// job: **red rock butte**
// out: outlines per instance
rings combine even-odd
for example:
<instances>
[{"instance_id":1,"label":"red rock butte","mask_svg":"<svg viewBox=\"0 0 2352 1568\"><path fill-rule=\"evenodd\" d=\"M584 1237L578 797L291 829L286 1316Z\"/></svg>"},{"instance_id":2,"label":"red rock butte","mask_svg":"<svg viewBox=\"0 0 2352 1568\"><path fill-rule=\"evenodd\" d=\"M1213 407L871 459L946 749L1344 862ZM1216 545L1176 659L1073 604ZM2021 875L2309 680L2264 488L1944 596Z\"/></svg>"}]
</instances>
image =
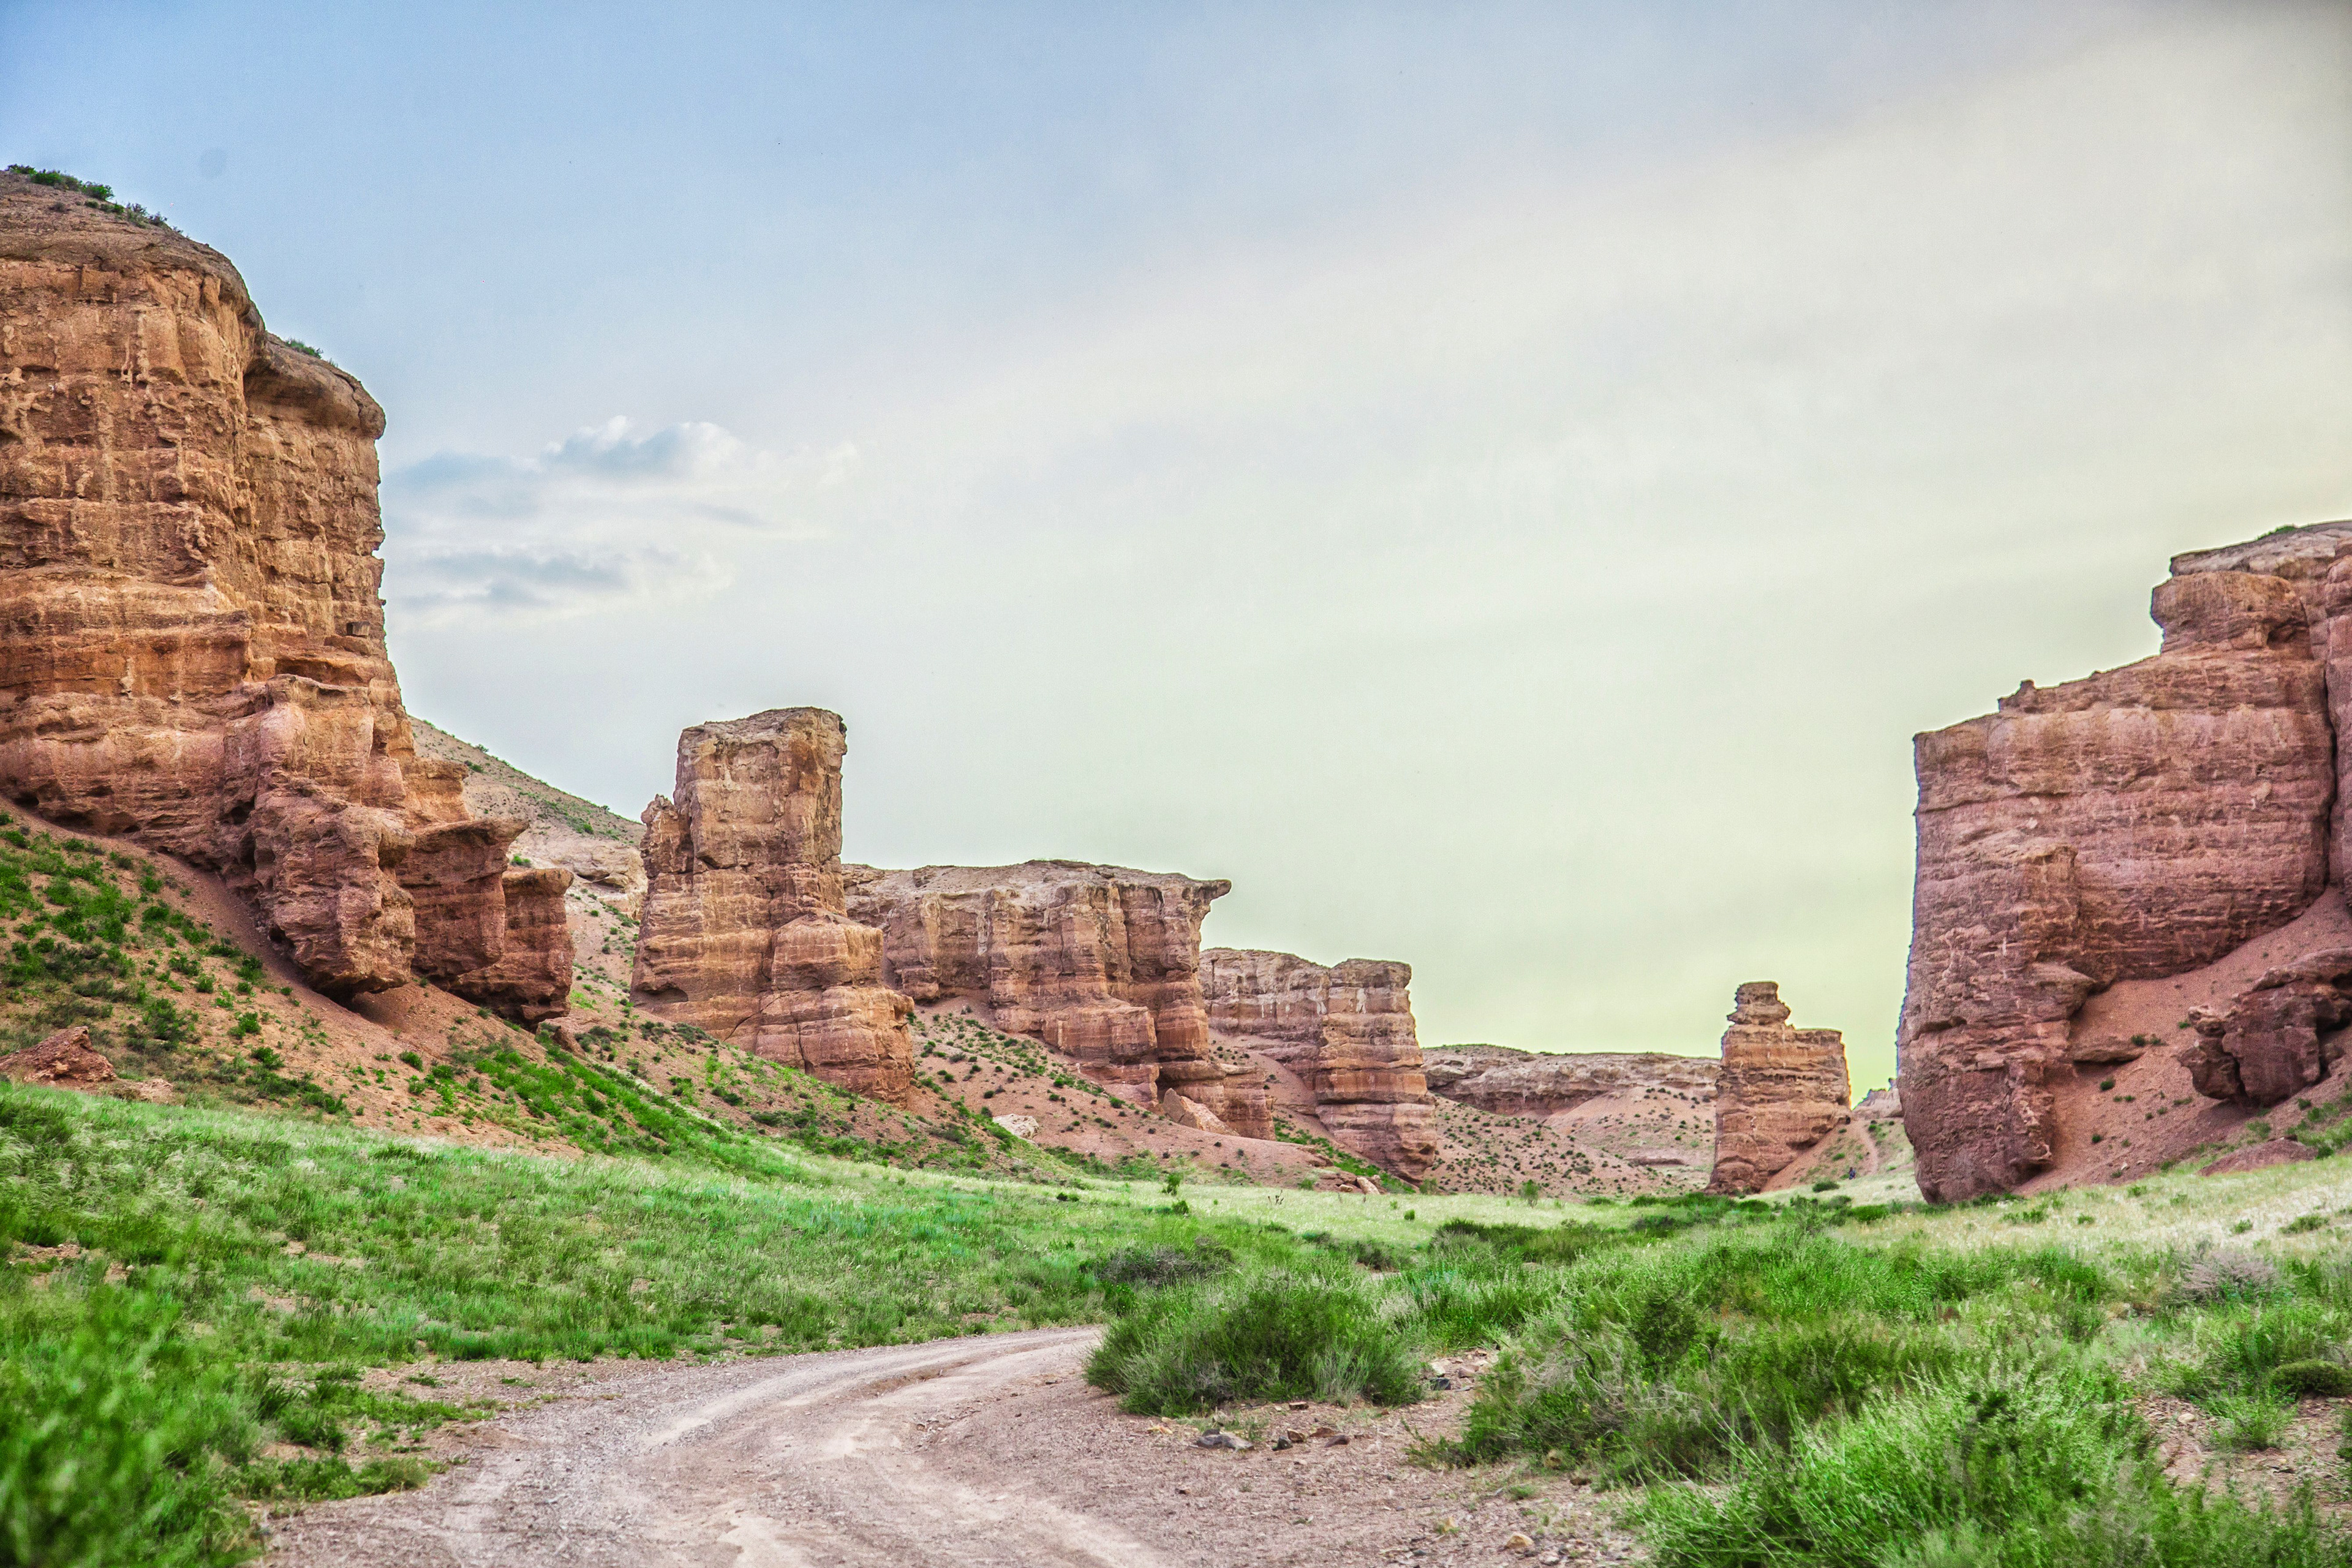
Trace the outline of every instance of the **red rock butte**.
<instances>
[{"instance_id":1,"label":"red rock butte","mask_svg":"<svg viewBox=\"0 0 2352 1568\"><path fill-rule=\"evenodd\" d=\"M911 1002L883 981L883 931L845 913L841 849L845 726L838 714L798 707L690 727L678 739L674 798L658 797L643 813L646 889L631 982L635 1003L659 1018L691 1024L766 1058L799 1067L849 1090L904 1106L912 1086Z\"/></svg>"},{"instance_id":2,"label":"red rock butte","mask_svg":"<svg viewBox=\"0 0 2352 1568\"><path fill-rule=\"evenodd\" d=\"M1738 986L1715 1084L1715 1152L1708 1193L1739 1195L1761 1191L1777 1175L1848 1121L1851 1085L1840 1031L1790 1026L1791 1009L1780 998L1776 982L1750 982Z\"/></svg>"},{"instance_id":3,"label":"red rock butte","mask_svg":"<svg viewBox=\"0 0 2352 1568\"><path fill-rule=\"evenodd\" d=\"M222 877L317 987L344 996L427 978L528 1021L562 1011L570 990L570 953L555 879L509 874L506 850L522 823L467 816L455 766L417 756L383 637L375 444L384 415L353 376L269 334L236 269L217 251L15 174L0 174L0 792L56 823L132 838Z\"/></svg>"},{"instance_id":4,"label":"red rock butte","mask_svg":"<svg viewBox=\"0 0 2352 1568\"><path fill-rule=\"evenodd\" d=\"M1200 1129L1259 1139L1274 1136L1267 1096L1259 1075L1216 1059L1201 982L1201 928L1213 900L1230 890L1230 882L1071 861L1043 860L1005 867L846 868L845 890L851 917L883 930L884 978L919 1003L964 997L987 1006L996 1027L1036 1039L1076 1062L1085 1076L1133 1103Z\"/></svg>"},{"instance_id":5,"label":"red rock butte","mask_svg":"<svg viewBox=\"0 0 2352 1568\"><path fill-rule=\"evenodd\" d=\"M2059 1114L2074 1075L2158 1048L2183 1053L2198 1092L2242 1106L2275 1104L2336 1069L2336 1028L2352 1016L2352 955L2338 939L2262 974L2251 988L2233 979L2179 1029L2116 1039L2084 1018L2085 1004L2125 982L2234 974L2231 955L2332 900L2338 931L2352 845L2342 773L2352 762L2336 731L2352 718L2352 522L2329 522L2177 557L2151 599L2162 647L2152 658L2047 689L2027 682L1992 713L1916 738L1917 859L1911 957L1898 1041L1900 1098L1923 1194L1940 1201L2011 1189L2052 1168L2067 1136Z\"/></svg>"},{"instance_id":6,"label":"red rock butte","mask_svg":"<svg viewBox=\"0 0 2352 1568\"><path fill-rule=\"evenodd\" d=\"M1220 1032L1277 1061L1308 1083L1317 1118L1339 1145L1400 1175L1418 1180L1438 1158L1434 1112L1410 1004L1411 967L1403 963L1358 959L1328 967L1286 952L1213 948L1201 954L1201 973L1211 1024Z\"/></svg>"}]
</instances>

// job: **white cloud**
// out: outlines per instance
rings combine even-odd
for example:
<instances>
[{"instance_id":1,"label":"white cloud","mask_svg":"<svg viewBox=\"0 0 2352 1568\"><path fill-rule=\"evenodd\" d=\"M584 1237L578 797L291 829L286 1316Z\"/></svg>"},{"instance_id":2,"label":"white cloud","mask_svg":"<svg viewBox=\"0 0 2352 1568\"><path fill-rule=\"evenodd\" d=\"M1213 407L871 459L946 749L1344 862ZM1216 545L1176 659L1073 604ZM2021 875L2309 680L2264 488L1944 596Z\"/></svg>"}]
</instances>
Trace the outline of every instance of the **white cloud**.
<instances>
[{"instance_id":1,"label":"white cloud","mask_svg":"<svg viewBox=\"0 0 2352 1568\"><path fill-rule=\"evenodd\" d=\"M689 421L635 435L625 416L615 416L521 458L441 452L389 474L383 481L388 589L400 614L427 620L459 611L565 615L610 610L629 600L704 598L735 580L734 557L747 541L810 539L821 532L800 510L813 492L846 482L858 466L855 447L781 454L757 449L715 424Z\"/></svg>"}]
</instances>

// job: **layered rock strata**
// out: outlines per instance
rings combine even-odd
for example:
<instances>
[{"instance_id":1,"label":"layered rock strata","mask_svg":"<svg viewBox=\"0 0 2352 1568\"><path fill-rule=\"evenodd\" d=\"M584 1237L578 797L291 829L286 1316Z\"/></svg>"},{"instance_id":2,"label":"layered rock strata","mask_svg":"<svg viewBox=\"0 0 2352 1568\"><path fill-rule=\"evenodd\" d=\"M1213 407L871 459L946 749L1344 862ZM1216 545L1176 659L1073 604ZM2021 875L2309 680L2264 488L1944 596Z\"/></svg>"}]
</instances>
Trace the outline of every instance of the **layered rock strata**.
<instances>
[{"instance_id":1,"label":"layered rock strata","mask_svg":"<svg viewBox=\"0 0 2352 1568\"><path fill-rule=\"evenodd\" d=\"M1327 967L1288 953L1253 950L1209 949L1200 957L1202 989L1212 1026L1224 1035L1243 1039L1308 1080L1318 1118L1339 1145L1398 1174L1417 1180L1438 1158L1433 1105L1410 1004L1411 966L1401 963L1359 959Z\"/></svg>"},{"instance_id":2,"label":"layered rock strata","mask_svg":"<svg viewBox=\"0 0 2352 1568\"><path fill-rule=\"evenodd\" d=\"M0 174L0 792L55 822L131 837L221 875L316 986L338 995L389 988L425 973L452 977L499 961L506 922L499 869L510 829L448 812L449 784L416 758L383 637L375 444L383 411L350 374L270 335L227 258L169 230L109 215L78 196ZM533 993L534 1006L564 997L569 979Z\"/></svg>"},{"instance_id":3,"label":"layered rock strata","mask_svg":"<svg viewBox=\"0 0 2352 1568\"><path fill-rule=\"evenodd\" d=\"M793 1065L855 1092L904 1105L912 1082L911 1002L884 982L884 932L845 913L841 864L843 721L829 710L801 707L688 728L678 740L675 798L658 797L645 810L643 848L648 879L631 986L638 1005L660 1018L690 1023L769 1059Z\"/></svg>"},{"instance_id":4,"label":"layered rock strata","mask_svg":"<svg viewBox=\"0 0 2352 1568\"><path fill-rule=\"evenodd\" d=\"M1780 1001L1775 982L1751 982L1738 986L1716 1085L1714 1166L1707 1192L1740 1195L1762 1190L1771 1179L1846 1121L1849 1114L1850 1080L1840 1031L1790 1026L1790 1009Z\"/></svg>"},{"instance_id":5,"label":"layered rock strata","mask_svg":"<svg viewBox=\"0 0 2352 1568\"><path fill-rule=\"evenodd\" d=\"M2141 662L2045 690L2026 683L1993 714L1916 737L1918 856L1909 976L1898 1041L1900 1094L1923 1194L1946 1201L2012 1187L2051 1165L2056 1142L2054 1076L2113 1046L2071 1037L2085 997L2119 981L2182 975L2293 920L2343 876L2347 824L2333 716L2352 717L2352 565L2336 558L2352 542L2352 523L2330 523L2180 558L2151 598L2162 648Z\"/></svg>"},{"instance_id":6,"label":"layered rock strata","mask_svg":"<svg viewBox=\"0 0 2352 1568\"><path fill-rule=\"evenodd\" d=\"M1657 1053L1536 1053L1493 1046L1460 1046L1423 1049L1427 1085L1433 1095L1500 1115L1547 1118L1606 1095L1653 1090L1686 1095L1701 1105L1713 1100L1719 1063L1713 1059Z\"/></svg>"},{"instance_id":7,"label":"layered rock strata","mask_svg":"<svg viewBox=\"0 0 2352 1568\"><path fill-rule=\"evenodd\" d=\"M882 929L885 980L919 1003L962 997L987 1005L998 1029L1036 1039L1076 1061L1087 1077L1130 1101L1203 1130L1256 1138L1273 1136L1264 1079L1255 1071L1220 1062L1213 1052L1200 982L1200 931L1212 901L1230 890L1230 882L1076 862L1034 861L1008 867L845 868L846 906L853 919Z\"/></svg>"}]
</instances>

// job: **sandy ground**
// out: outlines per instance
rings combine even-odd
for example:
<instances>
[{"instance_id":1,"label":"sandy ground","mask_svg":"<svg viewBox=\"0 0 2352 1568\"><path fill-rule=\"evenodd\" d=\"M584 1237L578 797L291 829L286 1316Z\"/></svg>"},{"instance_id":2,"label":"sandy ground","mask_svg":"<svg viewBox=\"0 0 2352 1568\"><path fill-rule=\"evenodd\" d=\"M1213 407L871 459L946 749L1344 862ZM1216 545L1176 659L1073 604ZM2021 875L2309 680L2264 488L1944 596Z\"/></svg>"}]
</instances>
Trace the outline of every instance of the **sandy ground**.
<instances>
[{"instance_id":1,"label":"sandy ground","mask_svg":"<svg viewBox=\"0 0 2352 1568\"><path fill-rule=\"evenodd\" d=\"M1261 1438L1245 1453L1197 1447L1198 1425L1122 1415L1080 1376L1097 1330L1048 1330L883 1349L694 1365L611 1364L563 1373L503 1415L457 1432L458 1463L419 1492L319 1505L273 1525L268 1563L278 1568L446 1568L478 1564L616 1568L625 1565L1041 1564L1171 1565L1620 1562L1637 1552L1609 1522L1609 1506L1566 1478L1417 1466L1407 1454L1416 1436L1452 1431L1469 1395L1459 1388L1402 1412L1280 1406L1228 1419ZM1287 1428L1306 1438L1283 1451L1265 1439Z\"/></svg>"}]
</instances>

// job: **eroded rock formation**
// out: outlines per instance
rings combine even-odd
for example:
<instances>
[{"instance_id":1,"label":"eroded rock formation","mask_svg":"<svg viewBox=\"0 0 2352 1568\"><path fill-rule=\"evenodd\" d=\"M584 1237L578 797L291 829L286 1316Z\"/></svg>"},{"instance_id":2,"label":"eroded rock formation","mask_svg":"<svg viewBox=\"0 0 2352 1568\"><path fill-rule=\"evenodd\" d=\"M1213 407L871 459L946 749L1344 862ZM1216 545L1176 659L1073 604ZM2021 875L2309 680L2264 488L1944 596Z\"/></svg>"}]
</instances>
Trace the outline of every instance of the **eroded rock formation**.
<instances>
[{"instance_id":1,"label":"eroded rock formation","mask_svg":"<svg viewBox=\"0 0 2352 1568\"><path fill-rule=\"evenodd\" d=\"M1771 1178L1848 1120L1850 1084L1841 1033L1831 1029L1800 1029L1788 1025L1790 1009L1780 1001L1775 982L1752 982L1739 984L1725 1037L1715 1099L1716 1146L1710 1193L1741 1194L1761 1191Z\"/></svg>"},{"instance_id":2,"label":"eroded rock formation","mask_svg":"<svg viewBox=\"0 0 2352 1568\"><path fill-rule=\"evenodd\" d=\"M1433 1108L1409 999L1410 965L1360 958L1326 968L1289 953L1251 950L1210 949L1201 954L1202 984L1211 1023L1220 1033L1244 1040L1308 1080L1318 1118L1339 1145L1400 1175L1418 1179L1438 1157Z\"/></svg>"},{"instance_id":3,"label":"eroded rock formation","mask_svg":"<svg viewBox=\"0 0 2352 1568\"><path fill-rule=\"evenodd\" d=\"M131 837L222 875L319 987L341 995L403 984L418 971L447 977L499 961L506 921L499 873L509 830L448 812L449 784L415 756L383 640L375 443L383 411L350 374L270 335L227 258L168 230L107 214L79 196L0 173L0 791L53 821ZM564 997L569 976L532 1005Z\"/></svg>"},{"instance_id":4,"label":"eroded rock formation","mask_svg":"<svg viewBox=\"0 0 2352 1568\"><path fill-rule=\"evenodd\" d=\"M1606 1095L1654 1089L1688 1095L1702 1104L1713 1098L1719 1065L1717 1060L1658 1053L1537 1053L1490 1045L1423 1048L1424 1069L1431 1093L1500 1115L1547 1117Z\"/></svg>"},{"instance_id":5,"label":"eroded rock formation","mask_svg":"<svg viewBox=\"0 0 2352 1568\"><path fill-rule=\"evenodd\" d=\"M1086 1076L1130 1101L1202 1129L1258 1138L1273 1136L1263 1079L1219 1061L1213 1052L1200 982L1200 931L1212 900L1230 890L1230 882L1074 862L1034 861L1004 868L929 867L909 870L845 868L846 907L854 919L882 929L885 979L919 1003L961 996L986 1004L998 1028L1036 1039L1076 1061Z\"/></svg>"},{"instance_id":6,"label":"eroded rock formation","mask_svg":"<svg viewBox=\"0 0 2352 1568\"><path fill-rule=\"evenodd\" d=\"M803 707L689 727L678 740L675 799L658 798L646 808L643 849L648 880L631 986L638 1005L660 1018L690 1023L767 1058L797 1066L852 1091L904 1105L912 1085L911 1002L884 984L884 932L845 913L841 864L843 721L830 711Z\"/></svg>"},{"instance_id":7,"label":"eroded rock formation","mask_svg":"<svg viewBox=\"0 0 2352 1568\"><path fill-rule=\"evenodd\" d=\"M2347 825L2335 719L2352 716L2352 523L2329 523L2178 558L2151 597L2162 648L2141 662L2045 690L2027 683L1993 714L1916 738L1918 862L1910 971L1898 1044L1902 1105L1924 1194L1946 1201L2012 1187L2052 1163L2057 1134L2053 1074L2129 1058L2148 1042L2073 1037L2085 998L2117 982L2186 974L2291 921L2344 876ZM2332 986L2298 980L2249 992L2200 1034L2200 1080L2216 1094L2256 1100L2326 1066L2315 1038L2333 1026Z\"/></svg>"}]
</instances>

